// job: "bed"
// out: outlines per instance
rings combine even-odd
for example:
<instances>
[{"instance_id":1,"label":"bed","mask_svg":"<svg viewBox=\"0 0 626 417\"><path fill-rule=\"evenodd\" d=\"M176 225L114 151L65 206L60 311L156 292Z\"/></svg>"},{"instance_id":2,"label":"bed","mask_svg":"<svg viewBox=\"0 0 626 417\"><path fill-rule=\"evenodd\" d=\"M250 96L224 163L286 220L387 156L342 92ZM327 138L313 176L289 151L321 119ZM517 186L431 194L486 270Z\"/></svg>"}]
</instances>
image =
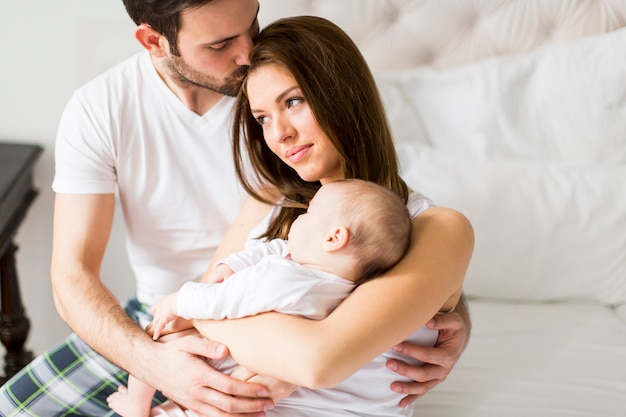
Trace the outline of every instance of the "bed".
<instances>
[{"instance_id":1,"label":"bed","mask_svg":"<svg viewBox=\"0 0 626 417\"><path fill-rule=\"evenodd\" d=\"M374 71L386 105L406 182L438 203L464 212L475 226L476 246L465 284L474 326L468 348L447 380L418 402L415 416L475 417L597 417L626 416L626 27L626 0L261 0L261 25L282 16L310 14L326 17L343 27L360 47Z\"/></svg>"}]
</instances>

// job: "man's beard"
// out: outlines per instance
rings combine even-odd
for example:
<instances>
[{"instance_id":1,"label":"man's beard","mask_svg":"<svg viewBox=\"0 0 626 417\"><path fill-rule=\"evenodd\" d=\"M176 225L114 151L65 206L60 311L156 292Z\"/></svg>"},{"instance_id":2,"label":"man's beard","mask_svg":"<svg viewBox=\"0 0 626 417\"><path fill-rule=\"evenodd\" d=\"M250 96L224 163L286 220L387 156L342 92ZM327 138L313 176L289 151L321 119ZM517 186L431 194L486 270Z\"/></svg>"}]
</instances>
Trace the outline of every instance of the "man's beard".
<instances>
[{"instance_id":1,"label":"man's beard","mask_svg":"<svg viewBox=\"0 0 626 417\"><path fill-rule=\"evenodd\" d=\"M181 83L208 89L227 96L237 96L242 84L243 79L247 72L247 67L241 67L221 80L214 77L203 74L193 69L181 57L173 56L167 62L168 72L175 80Z\"/></svg>"}]
</instances>

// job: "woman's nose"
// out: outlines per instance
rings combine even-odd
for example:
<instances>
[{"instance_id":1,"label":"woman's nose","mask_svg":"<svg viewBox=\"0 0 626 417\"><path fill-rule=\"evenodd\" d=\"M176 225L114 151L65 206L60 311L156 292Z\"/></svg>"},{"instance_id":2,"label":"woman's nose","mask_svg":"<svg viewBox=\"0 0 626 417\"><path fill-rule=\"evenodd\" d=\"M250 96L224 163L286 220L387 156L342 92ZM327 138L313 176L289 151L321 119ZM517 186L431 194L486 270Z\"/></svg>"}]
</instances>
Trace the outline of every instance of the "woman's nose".
<instances>
[{"instance_id":1,"label":"woman's nose","mask_svg":"<svg viewBox=\"0 0 626 417\"><path fill-rule=\"evenodd\" d=\"M274 117L272 125L272 137L275 142L280 143L284 142L288 140L294 136L295 130L287 118L282 116L277 116L279 117Z\"/></svg>"}]
</instances>

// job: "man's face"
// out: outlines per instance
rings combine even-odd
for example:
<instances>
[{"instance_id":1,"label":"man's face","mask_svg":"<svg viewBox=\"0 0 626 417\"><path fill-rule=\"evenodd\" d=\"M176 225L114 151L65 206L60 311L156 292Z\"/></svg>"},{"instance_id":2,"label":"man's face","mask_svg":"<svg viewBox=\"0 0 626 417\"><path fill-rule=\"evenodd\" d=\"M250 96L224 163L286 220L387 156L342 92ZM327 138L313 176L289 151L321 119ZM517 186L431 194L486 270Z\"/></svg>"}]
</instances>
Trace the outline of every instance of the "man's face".
<instances>
[{"instance_id":1,"label":"man's face","mask_svg":"<svg viewBox=\"0 0 626 417\"><path fill-rule=\"evenodd\" d=\"M166 63L169 76L180 85L191 85L206 88L225 95L234 96L238 93L249 62L248 57L253 44L253 39L259 34L259 25L257 17L259 7L258 0L216 0L201 7L189 10L182 14L177 44L180 56L175 56L168 52Z\"/></svg>"}]
</instances>

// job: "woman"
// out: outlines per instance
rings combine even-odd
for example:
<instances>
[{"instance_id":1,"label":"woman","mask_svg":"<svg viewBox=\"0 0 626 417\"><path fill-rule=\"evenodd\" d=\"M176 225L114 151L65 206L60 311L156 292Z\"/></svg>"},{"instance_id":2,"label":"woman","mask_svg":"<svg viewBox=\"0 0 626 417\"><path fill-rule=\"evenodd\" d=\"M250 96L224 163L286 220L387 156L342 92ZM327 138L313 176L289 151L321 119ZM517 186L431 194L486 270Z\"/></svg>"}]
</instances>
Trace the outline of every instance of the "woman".
<instances>
[{"instance_id":1,"label":"woman","mask_svg":"<svg viewBox=\"0 0 626 417\"><path fill-rule=\"evenodd\" d=\"M238 320L196 321L195 325L205 337L225 343L238 362L257 373L313 389L334 387L389 349L417 332L437 313L451 311L460 303L463 279L473 250L473 231L466 218L454 210L433 206L418 193L412 193L399 175L397 158L381 100L368 67L355 45L343 31L328 21L313 17L281 19L261 31L250 58L250 71L238 98L233 143L237 172L245 188L255 199L245 205L215 257L219 259L243 247L250 233L261 238L286 238L291 224L321 185L343 178L358 178L378 183L399 194L413 212L411 245L404 258L391 270L380 277L360 286L326 319L315 321L272 313ZM358 399L339 407L359 414ZM263 219L262 226L252 229ZM400 403L405 406L412 398Z\"/></svg>"}]
</instances>

